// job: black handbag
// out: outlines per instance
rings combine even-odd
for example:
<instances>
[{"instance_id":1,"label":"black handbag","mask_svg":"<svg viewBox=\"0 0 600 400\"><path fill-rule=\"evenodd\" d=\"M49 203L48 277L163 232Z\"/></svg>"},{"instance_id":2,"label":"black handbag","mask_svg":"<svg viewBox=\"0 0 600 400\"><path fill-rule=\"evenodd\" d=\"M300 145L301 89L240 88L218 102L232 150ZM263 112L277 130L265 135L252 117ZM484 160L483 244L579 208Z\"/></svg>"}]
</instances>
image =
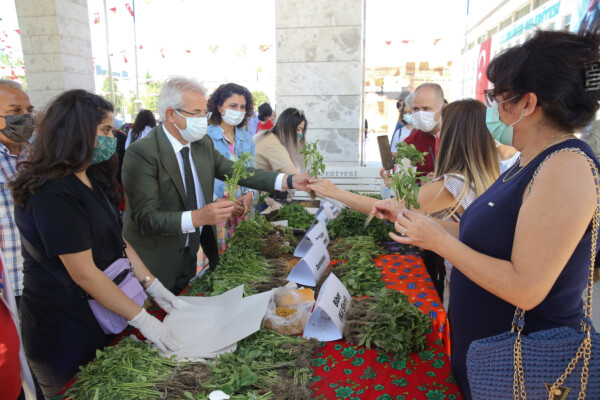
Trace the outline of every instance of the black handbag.
<instances>
[{"instance_id":1,"label":"black handbag","mask_svg":"<svg viewBox=\"0 0 600 400\"><path fill-rule=\"evenodd\" d=\"M530 192L534 180L543 164L555 154L567 151L574 152L584 156L592 168L598 196L598 206L593 216L590 265L584 303L584 317L581 322L580 332L568 327L562 327L540 331L526 335L522 334L525 313L521 308L516 309L511 330L499 335L475 341L470 345L467 355L467 367L468 379L473 399L500 400L513 399L536 399L565 400L571 391L574 399L578 391L578 399L600 399L600 351L597 350L600 345L600 334L592 331L591 319L592 309L593 274L597 245L598 232L600 225L600 179L597 167L591 158L578 148L565 148L554 152L547 156L537 169L528 188Z\"/></svg>"}]
</instances>

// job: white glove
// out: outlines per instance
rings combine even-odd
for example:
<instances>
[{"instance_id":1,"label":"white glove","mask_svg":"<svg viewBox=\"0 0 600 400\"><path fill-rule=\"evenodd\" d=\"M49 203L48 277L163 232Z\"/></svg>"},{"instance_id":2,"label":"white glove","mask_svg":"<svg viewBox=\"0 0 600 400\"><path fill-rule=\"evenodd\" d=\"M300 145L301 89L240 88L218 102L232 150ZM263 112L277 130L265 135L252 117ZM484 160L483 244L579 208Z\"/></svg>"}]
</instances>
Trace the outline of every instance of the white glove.
<instances>
[{"instance_id":1,"label":"white glove","mask_svg":"<svg viewBox=\"0 0 600 400\"><path fill-rule=\"evenodd\" d=\"M159 306L168 313L170 313L175 309L179 309L179 301L177 297L171 292L165 288L161 282L156 277L152 284L146 289L146 293L150 295Z\"/></svg>"},{"instance_id":2,"label":"white glove","mask_svg":"<svg viewBox=\"0 0 600 400\"><path fill-rule=\"evenodd\" d=\"M157 319L146 312L142 307L142 311L130 321L128 321L129 324L137 329L162 352L173 352L179 350L182 346L180 342L172 336L171 332L167 329L165 325Z\"/></svg>"}]
</instances>

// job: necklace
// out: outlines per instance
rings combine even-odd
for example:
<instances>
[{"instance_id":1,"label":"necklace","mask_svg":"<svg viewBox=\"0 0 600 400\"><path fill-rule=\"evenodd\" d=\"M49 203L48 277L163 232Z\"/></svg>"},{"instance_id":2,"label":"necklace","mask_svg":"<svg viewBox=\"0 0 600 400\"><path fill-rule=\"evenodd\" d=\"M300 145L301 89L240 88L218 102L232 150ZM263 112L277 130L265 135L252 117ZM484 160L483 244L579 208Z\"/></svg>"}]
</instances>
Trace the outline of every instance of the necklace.
<instances>
[{"instance_id":1,"label":"necklace","mask_svg":"<svg viewBox=\"0 0 600 400\"><path fill-rule=\"evenodd\" d=\"M570 133L569 134L565 134L552 139L547 142L537 153L533 158L524 165L519 168L516 173L511 176L511 174L518 165L520 163L516 163L510 169L502 180L503 183L508 182L516 176L532 161L553 143L565 137L574 135Z\"/></svg>"}]
</instances>

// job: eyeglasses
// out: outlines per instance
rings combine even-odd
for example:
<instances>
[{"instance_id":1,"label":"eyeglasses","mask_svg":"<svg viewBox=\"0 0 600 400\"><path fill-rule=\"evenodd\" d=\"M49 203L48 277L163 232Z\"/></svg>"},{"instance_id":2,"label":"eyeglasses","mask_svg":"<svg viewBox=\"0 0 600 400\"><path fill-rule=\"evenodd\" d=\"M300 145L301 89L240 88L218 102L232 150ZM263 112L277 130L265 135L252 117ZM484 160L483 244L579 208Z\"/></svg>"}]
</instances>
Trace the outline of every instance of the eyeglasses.
<instances>
[{"instance_id":1,"label":"eyeglasses","mask_svg":"<svg viewBox=\"0 0 600 400\"><path fill-rule=\"evenodd\" d=\"M494 89L485 89L484 92L486 103L488 107L496 107L501 104L519 97L519 95L516 95L508 99L502 100L504 101L499 102L496 100L496 96L494 94Z\"/></svg>"},{"instance_id":2,"label":"eyeglasses","mask_svg":"<svg viewBox=\"0 0 600 400\"><path fill-rule=\"evenodd\" d=\"M209 120L212 115L212 112L200 113L195 114L184 110L182 109L176 109L176 111L185 113L195 118L200 118L205 117Z\"/></svg>"}]
</instances>

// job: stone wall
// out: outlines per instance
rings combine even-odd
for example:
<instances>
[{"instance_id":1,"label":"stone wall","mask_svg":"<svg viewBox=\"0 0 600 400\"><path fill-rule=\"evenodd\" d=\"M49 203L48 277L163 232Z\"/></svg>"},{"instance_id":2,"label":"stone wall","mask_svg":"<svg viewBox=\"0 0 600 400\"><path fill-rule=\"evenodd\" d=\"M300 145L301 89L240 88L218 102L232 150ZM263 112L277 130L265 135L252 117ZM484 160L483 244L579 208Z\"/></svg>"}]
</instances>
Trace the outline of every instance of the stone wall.
<instances>
[{"instance_id":1,"label":"stone wall","mask_svg":"<svg viewBox=\"0 0 600 400\"><path fill-rule=\"evenodd\" d=\"M276 0L277 74L277 113L289 107L295 107L304 111L308 121L307 139L311 141L319 139L319 149L322 153L328 166L338 165L343 166L357 165L361 159L362 145L364 66L364 0L339 0L333 1L311 0Z\"/></svg>"},{"instance_id":2,"label":"stone wall","mask_svg":"<svg viewBox=\"0 0 600 400\"><path fill-rule=\"evenodd\" d=\"M87 0L21 0L15 1L21 35L29 94L35 107L41 109L51 99L65 90L79 88L94 91L93 63L87 4Z\"/></svg>"}]
</instances>

